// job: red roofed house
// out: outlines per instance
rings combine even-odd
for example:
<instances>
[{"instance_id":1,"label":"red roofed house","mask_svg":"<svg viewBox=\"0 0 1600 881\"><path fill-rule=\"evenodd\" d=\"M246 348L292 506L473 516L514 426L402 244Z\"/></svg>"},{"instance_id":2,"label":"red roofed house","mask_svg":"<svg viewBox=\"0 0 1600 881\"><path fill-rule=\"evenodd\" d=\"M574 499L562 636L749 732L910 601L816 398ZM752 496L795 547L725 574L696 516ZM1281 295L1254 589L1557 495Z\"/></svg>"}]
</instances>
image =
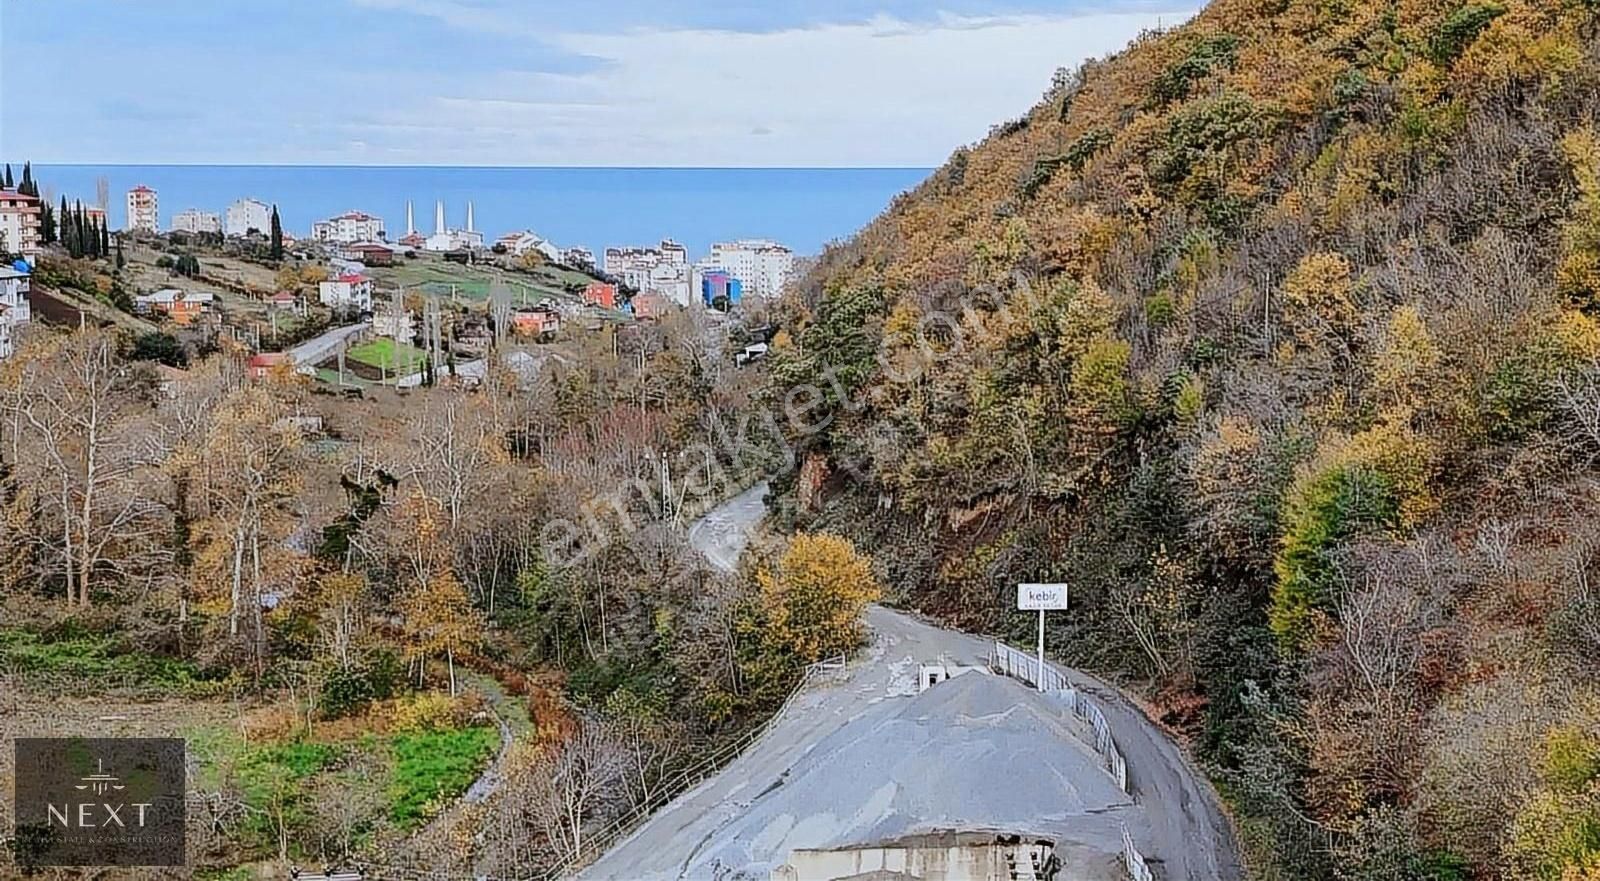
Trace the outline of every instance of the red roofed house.
<instances>
[{"instance_id":1,"label":"red roofed house","mask_svg":"<svg viewBox=\"0 0 1600 881\"><path fill-rule=\"evenodd\" d=\"M616 300L617 288L615 284L595 281L589 283L584 292L584 302L588 305L596 305L609 309L616 309Z\"/></svg>"},{"instance_id":2,"label":"red roofed house","mask_svg":"<svg viewBox=\"0 0 1600 881\"><path fill-rule=\"evenodd\" d=\"M511 316L512 331L519 336L542 336L556 333L560 327L560 315L553 310L546 308L514 312Z\"/></svg>"},{"instance_id":3,"label":"red roofed house","mask_svg":"<svg viewBox=\"0 0 1600 881\"><path fill-rule=\"evenodd\" d=\"M393 264L395 253L394 248L384 243L372 241L367 241L346 245L338 251L338 256L347 259L357 261L367 266L388 266Z\"/></svg>"},{"instance_id":4,"label":"red roofed house","mask_svg":"<svg viewBox=\"0 0 1600 881\"><path fill-rule=\"evenodd\" d=\"M287 353L261 353L251 357L248 363L247 370L248 376L254 380L262 380L268 378L276 371L293 364Z\"/></svg>"}]
</instances>

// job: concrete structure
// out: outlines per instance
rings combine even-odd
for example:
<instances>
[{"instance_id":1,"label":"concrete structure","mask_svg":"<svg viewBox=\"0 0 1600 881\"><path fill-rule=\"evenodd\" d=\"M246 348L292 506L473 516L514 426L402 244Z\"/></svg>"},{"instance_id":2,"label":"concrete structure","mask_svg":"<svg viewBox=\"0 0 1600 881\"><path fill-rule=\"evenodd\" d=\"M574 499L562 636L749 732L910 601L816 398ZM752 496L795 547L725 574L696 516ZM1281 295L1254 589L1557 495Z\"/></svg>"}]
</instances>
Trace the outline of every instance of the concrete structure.
<instances>
[{"instance_id":1,"label":"concrete structure","mask_svg":"<svg viewBox=\"0 0 1600 881\"><path fill-rule=\"evenodd\" d=\"M126 198L126 220L125 229L132 231L141 231L154 234L159 232L159 220L158 197L156 191L142 184L128 191Z\"/></svg>"},{"instance_id":2,"label":"concrete structure","mask_svg":"<svg viewBox=\"0 0 1600 881\"><path fill-rule=\"evenodd\" d=\"M360 313L371 312L373 303L372 292L372 280L366 276L350 273L319 283L319 300L322 304L331 308L353 310Z\"/></svg>"},{"instance_id":3,"label":"concrete structure","mask_svg":"<svg viewBox=\"0 0 1600 881\"><path fill-rule=\"evenodd\" d=\"M373 242L383 239L386 235L383 221L378 217L359 211L353 210L332 218L314 223L311 230L311 238L321 242L349 244L361 242Z\"/></svg>"},{"instance_id":4,"label":"concrete structure","mask_svg":"<svg viewBox=\"0 0 1600 881\"><path fill-rule=\"evenodd\" d=\"M17 330L31 321L31 308L28 296L30 281L29 275L8 266L0 266L0 359L8 358L14 351Z\"/></svg>"},{"instance_id":5,"label":"concrete structure","mask_svg":"<svg viewBox=\"0 0 1600 881\"><path fill-rule=\"evenodd\" d=\"M511 255L519 257L530 251L538 251L548 262L560 262L562 251L548 240L530 230L505 234L495 241L495 248Z\"/></svg>"},{"instance_id":6,"label":"concrete structure","mask_svg":"<svg viewBox=\"0 0 1600 881\"><path fill-rule=\"evenodd\" d=\"M725 270L741 282L743 294L759 298L776 297L789 281L794 269L794 254L788 247L769 240L739 240L732 242L712 244L710 255L696 265L704 271L719 269Z\"/></svg>"},{"instance_id":7,"label":"concrete structure","mask_svg":"<svg viewBox=\"0 0 1600 881\"><path fill-rule=\"evenodd\" d=\"M214 294L207 292L187 292L169 287L149 294L138 295L133 298L135 311L140 314L164 315L180 326L188 326L212 310L215 299Z\"/></svg>"},{"instance_id":8,"label":"concrete structure","mask_svg":"<svg viewBox=\"0 0 1600 881\"><path fill-rule=\"evenodd\" d=\"M177 213L172 216L170 229L177 232L196 233L221 233L223 229L221 216L216 213L202 211L192 208Z\"/></svg>"},{"instance_id":9,"label":"concrete structure","mask_svg":"<svg viewBox=\"0 0 1600 881\"><path fill-rule=\"evenodd\" d=\"M848 878L901 879L920 881L990 881L1003 878L1012 881L1072 881L1077 878L1092 877L1063 869L1050 841L1024 841L1015 836L980 833L943 832L908 837L865 847L837 849L798 849L791 853L787 863L771 871L770 881L831 881Z\"/></svg>"},{"instance_id":10,"label":"concrete structure","mask_svg":"<svg viewBox=\"0 0 1600 881\"><path fill-rule=\"evenodd\" d=\"M12 190L0 190L0 251L22 255L31 262L35 262L42 249L42 204L39 198Z\"/></svg>"},{"instance_id":11,"label":"concrete structure","mask_svg":"<svg viewBox=\"0 0 1600 881\"><path fill-rule=\"evenodd\" d=\"M264 235L270 233L272 206L252 198L243 198L234 202L227 207L224 220L224 233L229 236L245 236L252 230Z\"/></svg>"}]
</instances>

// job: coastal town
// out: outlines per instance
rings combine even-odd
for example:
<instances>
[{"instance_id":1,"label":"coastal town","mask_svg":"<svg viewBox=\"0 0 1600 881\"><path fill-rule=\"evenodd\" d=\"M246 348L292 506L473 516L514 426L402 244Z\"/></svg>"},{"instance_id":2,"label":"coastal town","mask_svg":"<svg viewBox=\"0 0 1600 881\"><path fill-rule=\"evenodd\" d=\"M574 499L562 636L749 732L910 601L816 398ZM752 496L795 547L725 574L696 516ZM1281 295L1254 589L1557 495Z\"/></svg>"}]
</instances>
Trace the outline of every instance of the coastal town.
<instances>
[{"instance_id":1,"label":"coastal town","mask_svg":"<svg viewBox=\"0 0 1600 881\"><path fill-rule=\"evenodd\" d=\"M796 256L788 246L762 238L718 242L696 260L685 246L669 238L645 245L608 245L596 251L584 245L556 242L529 228L491 234L477 225L471 200L455 210L438 199L426 227L408 199L402 228L367 210L353 209L315 222L304 232L284 229L277 205L246 195L218 210L189 206L165 215L157 189L141 184L125 192L123 223L113 230L106 184L89 201L51 194L26 163L17 179L8 164L0 179L0 356L7 358L32 322L117 324L161 350L212 350L223 338L247 353L250 372L291 371L348 391L385 386L403 389L451 378L470 385L492 352L509 352L504 343L538 346L566 335L623 331L685 312L714 325L751 317L756 325L796 272ZM768 340L759 335L738 341L734 356L741 365L764 355ZM518 363L538 365L542 357L519 352Z\"/></svg>"}]
</instances>

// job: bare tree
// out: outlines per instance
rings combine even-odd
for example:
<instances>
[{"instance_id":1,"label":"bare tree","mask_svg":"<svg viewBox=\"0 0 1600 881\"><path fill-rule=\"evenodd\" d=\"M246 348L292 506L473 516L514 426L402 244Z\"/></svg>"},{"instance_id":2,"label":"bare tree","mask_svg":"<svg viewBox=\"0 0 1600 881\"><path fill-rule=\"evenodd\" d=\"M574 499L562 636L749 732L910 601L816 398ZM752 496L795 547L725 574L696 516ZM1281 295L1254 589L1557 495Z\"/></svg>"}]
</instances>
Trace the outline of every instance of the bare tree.
<instances>
[{"instance_id":1,"label":"bare tree","mask_svg":"<svg viewBox=\"0 0 1600 881\"><path fill-rule=\"evenodd\" d=\"M609 726L594 720L586 720L567 742L539 756L527 778L529 806L546 837L563 859L578 857L583 851L586 826L595 815L614 804L622 789L627 766L626 749Z\"/></svg>"}]
</instances>

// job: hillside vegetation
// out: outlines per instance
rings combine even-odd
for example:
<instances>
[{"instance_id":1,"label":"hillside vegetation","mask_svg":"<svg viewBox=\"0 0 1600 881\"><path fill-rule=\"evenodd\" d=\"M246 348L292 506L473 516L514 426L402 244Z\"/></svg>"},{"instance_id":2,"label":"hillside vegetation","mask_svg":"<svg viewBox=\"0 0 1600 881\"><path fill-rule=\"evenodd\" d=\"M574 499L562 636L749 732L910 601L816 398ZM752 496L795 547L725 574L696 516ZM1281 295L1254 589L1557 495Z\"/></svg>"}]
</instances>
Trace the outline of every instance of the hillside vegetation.
<instances>
[{"instance_id":1,"label":"hillside vegetation","mask_svg":"<svg viewBox=\"0 0 1600 881\"><path fill-rule=\"evenodd\" d=\"M1593 0L1362 3L1351 0L1218 0L1182 29L1144 37L1119 55L1058 76L1040 103L949 162L851 241L830 249L790 303L795 320L774 346L772 400L816 404L790 420L803 463L784 488L783 510L799 527L843 532L875 554L891 597L979 629L1023 631L1010 586L1021 579L1070 581L1075 609L1059 618L1050 643L1065 659L1140 686L1213 774L1234 810L1253 875L1265 879L1600 879L1600 311L1600 5Z\"/></svg>"}]
</instances>

